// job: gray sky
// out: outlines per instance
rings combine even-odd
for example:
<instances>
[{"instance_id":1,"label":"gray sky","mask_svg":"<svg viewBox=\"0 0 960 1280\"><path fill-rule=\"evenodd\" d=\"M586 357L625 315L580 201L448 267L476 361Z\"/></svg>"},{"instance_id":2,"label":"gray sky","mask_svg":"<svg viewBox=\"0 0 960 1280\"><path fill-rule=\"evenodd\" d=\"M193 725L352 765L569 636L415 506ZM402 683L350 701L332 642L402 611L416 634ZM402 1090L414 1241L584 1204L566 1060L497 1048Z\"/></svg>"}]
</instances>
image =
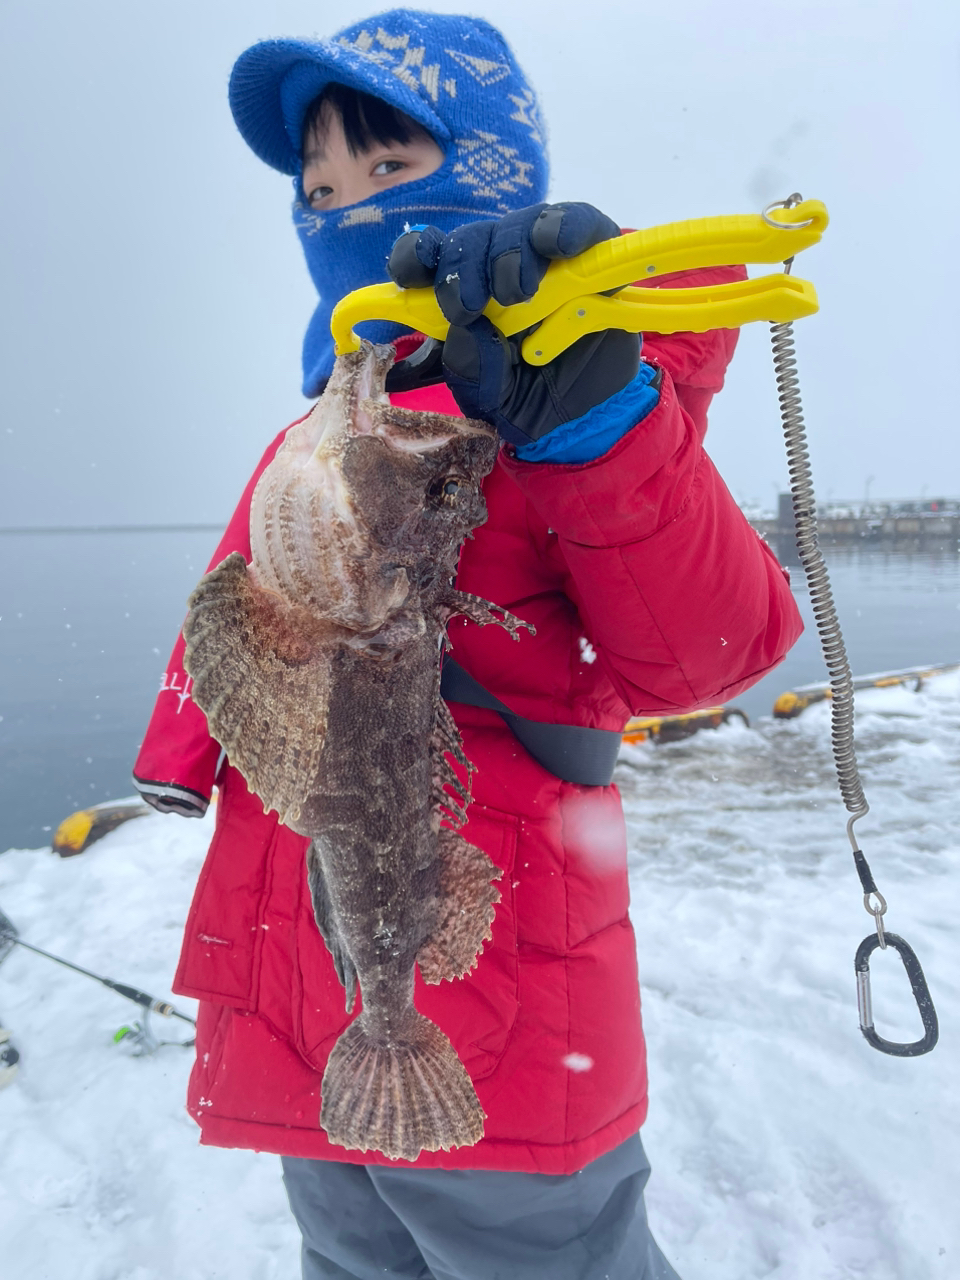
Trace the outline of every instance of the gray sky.
<instances>
[{"instance_id":1,"label":"gray sky","mask_svg":"<svg viewBox=\"0 0 960 1280\"><path fill-rule=\"evenodd\" d=\"M0 0L2 201L0 212L0 526L225 520L264 446L305 406L299 392L299 346L314 301L288 214L290 183L258 162L238 138L226 105L226 83L234 57L259 38L328 33L385 5L223 0L170 0L151 6L120 0ZM801 376L818 493L831 496L960 495L956 376L960 305L957 245L960 9L952 0L774 3L769 0L674 0L667 4L558 0L485 0L481 13L503 29L540 94L550 133L554 198L591 200L625 225L641 227L682 218L753 211L795 189L825 201L833 219L822 244L799 257L795 271L815 282L823 310L797 326ZM737 498L771 504L786 475L765 325L745 329L727 387L712 409L709 449ZM419 7L455 13L465 6L421 0Z\"/></svg>"}]
</instances>

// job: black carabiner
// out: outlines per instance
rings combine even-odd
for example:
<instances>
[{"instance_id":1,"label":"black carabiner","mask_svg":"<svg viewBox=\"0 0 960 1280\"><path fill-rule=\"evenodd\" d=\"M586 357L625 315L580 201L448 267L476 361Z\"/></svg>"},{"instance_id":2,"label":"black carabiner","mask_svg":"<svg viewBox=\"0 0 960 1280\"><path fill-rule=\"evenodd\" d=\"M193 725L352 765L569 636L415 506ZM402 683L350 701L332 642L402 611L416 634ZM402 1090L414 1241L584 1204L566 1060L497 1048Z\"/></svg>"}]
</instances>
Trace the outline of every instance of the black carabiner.
<instances>
[{"instance_id":1,"label":"black carabiner","mask_svg":"<svg viewBox=\"0 0 960 1280\"><path fill-rule=\"evenodd\" d=\"M873 1022L870 976L870 957L875 949L881 945L879 935L872 934L865 938L858 948L855 961L860 1028L865 1038L872 1047L888 1055L903 1057L919 1056L930 1052L937 1044L939 1033L938 1019L923 971L915 953L905 940L893 933L885 933L885 942L898 951L908 976L925 1031L923 1038L911 1043L900 1043L886 1040L877 1034Z\"/></svg>"}]
</instances>

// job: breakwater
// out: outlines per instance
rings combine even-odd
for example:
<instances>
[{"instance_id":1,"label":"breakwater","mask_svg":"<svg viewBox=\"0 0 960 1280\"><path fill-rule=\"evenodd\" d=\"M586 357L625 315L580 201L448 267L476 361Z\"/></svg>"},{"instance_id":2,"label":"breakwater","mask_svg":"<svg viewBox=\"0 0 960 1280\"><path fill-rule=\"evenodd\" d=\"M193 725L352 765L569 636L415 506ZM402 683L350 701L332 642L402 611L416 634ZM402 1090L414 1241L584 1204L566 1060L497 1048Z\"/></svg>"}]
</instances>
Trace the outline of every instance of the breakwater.
<instances>
[{"instance_id":1,"label":"breakwater","mask_svg":"<svg viewBox=\"0 0 960 1280\"><path fill-rule=\"evenodd\" d=\"M817 505L818 532L822 541L845 542L857 541L931 544L954 548L960 543L960 498L924 498L850 501L825 501ZM779 494L777 514L752 516L749 520L755 529L770 540L792 540L794 529L791 494Z\"/></svg>"}]
</instances>

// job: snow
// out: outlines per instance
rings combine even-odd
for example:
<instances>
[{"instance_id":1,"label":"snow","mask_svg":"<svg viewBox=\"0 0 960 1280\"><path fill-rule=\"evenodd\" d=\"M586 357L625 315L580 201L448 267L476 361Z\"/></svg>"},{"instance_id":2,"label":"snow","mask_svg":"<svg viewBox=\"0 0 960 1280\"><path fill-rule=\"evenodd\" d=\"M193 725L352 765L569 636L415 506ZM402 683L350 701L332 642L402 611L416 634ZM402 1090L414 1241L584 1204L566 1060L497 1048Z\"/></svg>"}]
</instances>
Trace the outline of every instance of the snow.
<instances>
[{"instance_id":1,"label":"snow","mask_svg":"<svg viewBox=\"0 0 960 1280\"><path fill-rule=\"evenodd\" d=\"M872 929L853 867L828 747L829 708L823 703L790 722L761 721L753 731L736 722L669 748L627 748L621 778L631 838L631 883L650 1060L652 1104L643 1137L655 1171L648 1196L651 1221L682 1277L915 1280L960 1275L960 1230L953 1179L958 1137L956 1028L958 1012L954 910L960 851L955 812L960 769L960 680L952 675L932 681L920 695L903 688L857 694L859 754L870 813L856 829L888 906L887 924L915 946L943 1023L941 1043L931 1056L901 1061L869 1049L858 1030L853 962L856 945ZM902 966L891 952L872 958L874 1007L878 1032L890 1039L916 1040L922 1032Z\"/></svg>"},{"instance_id":2,"label":"snow","mask_svg":"<svg viewBox=\"0 0 960 1280\"><path fill-rule=\"evenodd\" d=\"M4 1275L27 1280L286 1280L299 1274L299 1235L287 1208L276 1156L198 1147L196 1127L182 1105L193 1051L170 1046L140 1058L112 1039L117 1029L141 1016L138 1007L90 980L16 947L0 967L0 1020L11 1029L22 1056L18 1077L0 1096L0 1228ZM62 860L46 851L12 851L0 856L0 905L27 941L106 977L138 987L192 1015L196 1005L170 993L185 913L212 829L212 822L153 815L127 823L75 858ZM163 1038L189 1038L189 1025L152 1015L153 1030Z\"/></svg>"},{"instance_id":3,"label":"snow","mask_svg":"<svg viewBox=\"0 0 960 1280\"><path fill-rule=\"evenodd\" d=\"M938 1280L960 1274L960 1229L953 1178L958 1140L956 1027L960 1018L953 908L960 857L955 798L960 784L960 673L932 680L923 690L871 690L858 695L858 740L870 815L858 825L859 838L889 905L887 923L917 949L941 1017L942 1043L922 1059L889 1059L868 1048L858 1029L852 955L870 926L851 859L828 746L828 708L821 704L790 723L760 720L751 730L736 722L672 746L625 748L618 774L630 835L630 872L651 1070L651 1112L642 1136L654 1167L647 1199L655 1235L684 1280ZM298 1275L298 1240L273 1156L201 1148L182 1104L191 1051L172 1047L138 1058L112 1034L139 1011L115 994L20 948L0 966L0 1013L22 1053L21 1073L0 1096L0 1231L6 1275L78 1280L271 1280ZM0 857L0 905L30 941L98 972L167 998L184 916L212 825L156 815L133 821L70 861L43 851L12 850ZM906 978L895 955L874 953L874 1006L881 1035L912 1040L921 1034ZM171 1037L187 1033L186 1026L154 1018L155 1030Z\"/></svg>"}]
</instances>

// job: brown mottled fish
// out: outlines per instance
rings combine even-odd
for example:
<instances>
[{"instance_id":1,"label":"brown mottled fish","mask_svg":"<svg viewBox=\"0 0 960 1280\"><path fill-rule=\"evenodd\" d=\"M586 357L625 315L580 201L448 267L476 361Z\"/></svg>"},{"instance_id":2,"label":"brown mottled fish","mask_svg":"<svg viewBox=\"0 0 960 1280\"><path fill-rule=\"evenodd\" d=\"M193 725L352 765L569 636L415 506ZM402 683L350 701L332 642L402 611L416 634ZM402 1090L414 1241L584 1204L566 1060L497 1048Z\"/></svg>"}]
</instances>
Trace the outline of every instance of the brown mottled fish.
<instances>
[{"instance_id":1,"label":"brown mottled fish","mask_svg":"<svg viewBox=\"0 0 960 1280\"><path fill-rule=\"evenodd\" d=\"M482 1136L484 1115L471 1081L446 1035L413 1007L414 965L428 983L461 977L473 967L493 922L499 868L458 834L470 796L452 768L451 758L469 771L458 731L439 692L440 655L447 621L454 614L503 625L516 635L520 620L452 587L461 541L487 517L480 482L496 460L497 434L486 423L393 407L383 391L394 348L364 344L360 352L339 358L326 390L308 417L293 428L256 486L251 509L252 564L235 552L204 578L192 596L184 630L194 698L207 716L211 732L262 802L293 830L310 838L306 865L316 919L352 1008L359 983L363 1009L333 1047L322 1083L321 1124L334 1144L412 1161L420 1152L473 1144Z\"/></svg>"}]
</instances>

